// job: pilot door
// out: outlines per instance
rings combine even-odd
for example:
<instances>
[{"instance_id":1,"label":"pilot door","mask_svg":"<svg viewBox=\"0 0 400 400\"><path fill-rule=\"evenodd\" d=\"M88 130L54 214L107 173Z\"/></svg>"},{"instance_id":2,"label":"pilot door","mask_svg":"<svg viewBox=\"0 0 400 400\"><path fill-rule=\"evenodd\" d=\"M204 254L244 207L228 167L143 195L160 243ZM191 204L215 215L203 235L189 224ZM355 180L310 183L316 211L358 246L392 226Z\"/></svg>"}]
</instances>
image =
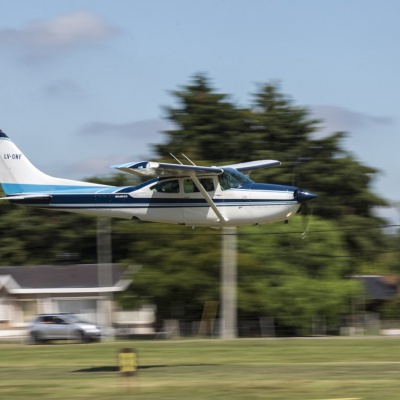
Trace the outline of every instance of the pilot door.
<instances>
[{"instance_id":1,"label":"pilot door","mask_svg":"<svg viewBox=\"0 0 400 400\"><path fill-rule=\"evenodd\" d=\"M218 218L206 201L203 195L196 186L192 179L186 178L188 179L183 179L183 195L184 199L183 206L183 213L184 223L188 225L203 225L207 221L213 221L217 222ZM217 185L216 177L208 177L206 178L200 178L199 180L211 198L213 199Z\"/></svg>"}]
</instances>

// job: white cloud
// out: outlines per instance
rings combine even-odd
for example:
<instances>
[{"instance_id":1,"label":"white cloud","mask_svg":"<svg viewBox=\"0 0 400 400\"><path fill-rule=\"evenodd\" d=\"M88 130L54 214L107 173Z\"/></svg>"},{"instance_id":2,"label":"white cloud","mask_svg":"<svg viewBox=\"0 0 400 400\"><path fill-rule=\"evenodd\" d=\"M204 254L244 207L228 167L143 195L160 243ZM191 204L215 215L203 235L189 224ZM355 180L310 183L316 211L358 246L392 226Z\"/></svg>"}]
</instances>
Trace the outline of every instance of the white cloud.
<instances>
[{"instance_id":1,"label":"white cloud","mask_svg":"<svg viewBox=\"0 0 400 400\"><path fill-rule=\"evenodd\" d=\"M361 128L365 128L376 125L391 125L395 123L394 118L387 116L374 116L350 110L342 107L331 105L324 105L322 106L316 106L312 108L312 117L322 120L321 123L321 130L316 134L323 136L330 134L337 131L350 131Z\"/></svg>"},{"instance_id":2,"label":"white cloud","mask_svg":"<svg viewBox=\"0 0 400 400\"><path fill-rule=\"evenodd\" d=\"M109 168L110 165L132 161L150 160L155 157L151 144L161 143L165 141L166 136L160 133L165 130L172 129L172 125L168 120L154 119L143 120L127 123L92 122L88 124L79 132L80 136L79 141L81 147L90 149L90 154L83 160L78 158L73 163L66 166L60 166L58 171L54 171L53 165L53 174L68 178L80 179L84 177L108 175L116 171ZM118 149L116 153L114 149Z\"/></svg>"},{"instance_id":3,"label":"white cloud","mask_svg":"<svg viewBox=\"0 0 400 400\"><path fill-rule=\"evenodd\" d=\"M50 21L38 22L32 22L25 27L20 29L4 29L0 30L0 48L11 48L22 50L24 57L30 59L47 57L57 52L62 51L84 45L97 43L116 35L116 29L108 25L101 19L97 16L87 11L79 11L74 13L56 17Z\"/></svg>"}]
</instances>

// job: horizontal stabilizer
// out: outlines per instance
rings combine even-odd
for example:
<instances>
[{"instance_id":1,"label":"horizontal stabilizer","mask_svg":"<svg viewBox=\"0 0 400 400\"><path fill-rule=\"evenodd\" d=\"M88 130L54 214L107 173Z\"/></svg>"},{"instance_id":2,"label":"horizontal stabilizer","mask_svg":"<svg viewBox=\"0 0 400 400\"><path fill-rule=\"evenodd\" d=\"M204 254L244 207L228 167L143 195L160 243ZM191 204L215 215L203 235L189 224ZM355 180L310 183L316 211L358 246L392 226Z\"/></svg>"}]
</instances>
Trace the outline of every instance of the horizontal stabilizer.
<instances>
[{"instance_id":1,"label":"horizontal stabilizer","mask_svg":"<svg viewBox=\"0 0 400 400\"><path fill-rule=\"evenodd\" d=\"M43 194L25 194L27 195L22 194L20 195L12 195L0 198L0 200L47 200L51 199L52 196L51 195Z\"/></svg>"}]
</instances>

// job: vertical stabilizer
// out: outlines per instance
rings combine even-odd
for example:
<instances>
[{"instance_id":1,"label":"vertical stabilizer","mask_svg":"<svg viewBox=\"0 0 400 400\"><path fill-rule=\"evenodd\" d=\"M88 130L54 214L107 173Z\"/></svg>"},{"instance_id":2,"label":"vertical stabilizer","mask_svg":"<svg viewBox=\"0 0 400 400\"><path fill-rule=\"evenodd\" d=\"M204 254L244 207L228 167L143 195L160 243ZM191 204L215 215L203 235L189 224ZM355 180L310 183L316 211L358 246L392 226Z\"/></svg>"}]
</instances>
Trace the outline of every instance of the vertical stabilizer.
<instances>
[{"instance_id":1,"label":"vertical stabilizer","mask_svg":"<svg viewBox=\"0 0 400 400\"><path fill-rule=\"evenodd\" d=\"M0 182L6 195L13 195L21 193L31 193L44 192L58 190L66 190L84 186L89 187L98 186L100 187L105 185L94 184L85 182L52 177L42 172L33 165L3 131L0 130Z\"/></svg>"}]
</instances>

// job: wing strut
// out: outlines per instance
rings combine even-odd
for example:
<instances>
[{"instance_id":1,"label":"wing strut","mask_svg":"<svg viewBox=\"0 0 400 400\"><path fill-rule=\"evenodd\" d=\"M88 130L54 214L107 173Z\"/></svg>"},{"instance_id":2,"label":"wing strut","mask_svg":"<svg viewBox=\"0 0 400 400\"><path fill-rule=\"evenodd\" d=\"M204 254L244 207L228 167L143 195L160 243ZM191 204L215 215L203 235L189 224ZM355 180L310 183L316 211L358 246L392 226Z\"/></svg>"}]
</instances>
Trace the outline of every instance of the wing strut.
<instances>
[{"instance_id":1,"label":"wing strut","mask_svg":"<svg viewBox=\"0 0 400 400\"><path fill-rule=\"evenodd\" d=\"M213 210L220 220L220 221L227 222L228 220L224 217L222 215L213 201L199 180L194 172L189 172L189 175L205 199L206 201Z\"/></svg>"}]
</instances>

